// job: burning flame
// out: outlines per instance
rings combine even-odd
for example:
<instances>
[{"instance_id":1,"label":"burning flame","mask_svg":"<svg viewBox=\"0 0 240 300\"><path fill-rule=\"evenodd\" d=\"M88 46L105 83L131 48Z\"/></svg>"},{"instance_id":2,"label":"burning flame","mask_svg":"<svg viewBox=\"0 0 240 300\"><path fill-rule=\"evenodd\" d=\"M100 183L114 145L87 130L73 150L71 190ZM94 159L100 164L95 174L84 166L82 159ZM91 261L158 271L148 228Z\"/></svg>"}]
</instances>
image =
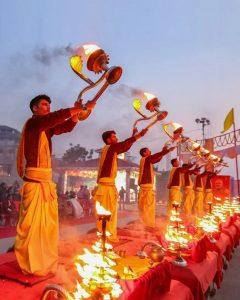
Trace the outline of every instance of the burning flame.
<instances>
[{"instance_id":1,"label":"burning flame","mask_svg":"<svg viewBox=\"0 0 240 300\"><path fill-rule=\"evenodd\" d=\"M87 298L87 295L91 296L96 293L100 292L102 297L101 299L112 299L112 297L119 297L122 292L120 285L117 282L117 272L111 268L117 264L114 261L102 253L91 253L88 249L84 248L84 254L77 257L76 262L76 267L79 274L82 278L82 284L77 283L76 292L74 293L75 299L82 299Z\"/></svg>"},{"instance_id":2,"label":"burning flame","mask_svg":"<svg viewBox=\"0 0 240 300\"><path fill-rule=\"evenodd\" d=\"M145 97L148 101L153 99L157 97L156 96L152 94L148 93L145 92L144 95Z\"/></svg>"},{"instance_id":3,"label":"burning flame","mask_svg":"<svg viewBox=\"0 0 240 300\"><path fill-rule=\"evenodd\" d=\"M233 208L235 213L240 214L240 206L238 201L234 200L233 199L232 206Z\"/></svg>"},{"instance_id":4,"label":"burning flame","mask_svg":"<svg viewBox=\"0 0 240 300\"><path fill-rule=\"evenodd\" d=\"M101 267L104 268L110 266L112 266L111 267L116 265L116 263L112 260L105 256L104 258L103 255L98 253L91 253L88 249L84 248L84 254L80 255L77 256L77 259L83 261L83 262L91 264L91 266L97 267Z\"/></svg>"},{"instance_id":5,"label":"burning flame","mask_svg":"<svg viewBox=\"0 0 240 300\"><path fill-rule=\"evenodd\" d=\"M218 223L215 216L210 214L206 214L206 215L201 218L202 219L198 218L197 220L198 226L202 228L206 233L209 233L218 232L219 228L218 227Z\"/></svg>"},{"instance_id":6,"label":"burning flame","mask_svg":"<svg viewBox=\"0 0 240 300\"><path fill-rule=\"evenodd\" d=\"M188 244L191 239L192 239L192 235L185 231L185 226L181 223L183 223L183 221L180 216L180 212L175 209L172 209L169 221L170 221L167 227L166 233L165 234L165 238L168 243L168 249L171 251L178 251L184 248L188 248ZM179 203L175 203L176 206Z\"/></svg>"},{"instance_id":7,"label":"burning flame","mask_svg":"<svg viewBox=\"0 0 240 300\"><path fill-rule=\"evenodd\" d=\"M82 280L80 283L77 280L76 289L72 294L75 300L86 299L100 299L105 300L116 299L121 295L122 291L121 286L117 282L117 277L118 273L112 268L117 265L114 260L119 257L114 253L112 245L108 243L105 243L105 237L110 235L110 233L104 231L103 233L97 232L97 235L100 239L95 242L92 246L90 251L86 248L83 249L83 254L77 256L75 263L76 268ZM105 218L102 216L111 216L111 213L101 206L97 200L96 205L96 210L98 215L103 219ZM107 221L110 218L106 218Z\"/></svg>"},{"instance_id":8,"label":"burning flame","mask_svg":"<svg viewBox=\"0 0 240 300\"><path fill-rule=\"evenodd\" d=\"M86 44L84 45L83 46L84 52L87 57L88 57L94 52L100 49L100 47L94 44Z\"/></svg>"},{"instance_id":9,"label":"burning flame","mask_svg":"<svg viewBox=\"0 0 240 300\"><path fill-rule=\"evenodd\" d=\"M107 237L111 236L111 233L108 231L107 230L105 234L106 236ZM102 236L102 233L101 232L97 232L97 236L100 237Z\"/></svg>"},{"instance_id":10,"label":"burning flame","mask_svg":"<svg viewBox=\"0 0 240 300\"><path fill-rule=\"evenodd\" d=\"M227 212L224 208L223 205L219 204L218 204L214 205L214 206L212 210L212 214L217 217L223 222L226 222L227 216Z\"/></svg>"},{"instance_id":11,"label":"burning flame","mask_svg":"<svg viewBox=\"0 0 240 300\"><path fill-rule=\"evenodd\" d=\"M83 66L81 57L77 55L75 55L71 57L70 60L70 65L75 72L80 73L81 73Z\"/></svg>"},{"instance_id":12,"label":"burning flame","mask_svg":"<svg viewBox=\"0 0 240 300\"><path fill-rule=\"evenodd\" d=\"M92 248L95 252L99 252L103 251L102 247L102 243L97 241L92 247ZM113 249L112 245L108 243L105 243L105 250L109 251Z\"/></svg>"},{"instance_id":13,"label":"burning flame","mask_svg":"<svg viewBox=\"0 0 240 300\"><path fill-rule=\"evenodd\" d=\"M73 293L75 299L85 299L90 297L91 295L83 288L82 287L78 281L77 282L77 288L76 292Z\"/></svg>"},{"instance_id":14,"label":"burning flame","mask_svg":"<svg viewBox=\"0 0 240 300\"><path fill-rule=\"evenodd\" d=\"M132 104L135 110L140 110L142 103L141 105L141 100L139 99L134 99L133 102L133 104Z\"/></svg>"},{"instance_id":15,"label":"burning flame","mask_svg":"<svg viewBox=\"0 0 240 300\"><path fill-rule=\"evenodd\" d=\"M111 212L107 210L102 206L100 204L97 200L96 203L96 207L95 205L96 209L97 215L102 215L107 216L111 215Z\"/></svg>"},{"instance_id":16,"label":"burning flame","mask_svg":"<svg viewBox=\"0 0 240 300\"><path fill-rule=\"evenodd\" d=\"M182 125L178 123L173 122L169 124L172 126L173 131L175 131L183 127Z\"/></svg>"},{"instance_id":17,"label":"burning flame","mask_svg":"<svg viewBox=\"0 0 240 300\"><path fill-rule=\"evenodd\" d=\"M210 153L210 151L204 148L201 149L201 154L204 156L208 156Z\"/></svg>"},{"instance_id":18,"label":"burning flame","mask_svg":"<svg viewBox=\"0 0 240 300\"><path fill-rule=\"evenodd\" d=\"M192 147L194 151L198 151L200 148L200 144L199 144L195 142L192 144Z\"/></svg>"}]
</instances>

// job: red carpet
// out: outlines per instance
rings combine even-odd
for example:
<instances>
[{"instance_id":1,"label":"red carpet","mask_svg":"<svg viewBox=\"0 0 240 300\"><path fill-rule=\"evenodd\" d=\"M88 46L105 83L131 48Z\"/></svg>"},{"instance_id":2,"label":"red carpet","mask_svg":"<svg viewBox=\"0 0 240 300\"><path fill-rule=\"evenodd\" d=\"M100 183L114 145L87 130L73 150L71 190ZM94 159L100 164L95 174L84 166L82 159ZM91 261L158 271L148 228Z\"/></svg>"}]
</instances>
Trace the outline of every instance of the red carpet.
<instances>
[{"instance_id":1,"label":"red carpet","mask_svg":"<svg viewBox=\"0 0 240 300\"><path fill-rule=\"evenodd\" d=\"M5 279L17 282L25 286L32 286L36 284L46 280L52 277L53 277L53 275L43 276L42 277L30 275L24 275L21 271L16 260L13 261L4 263L5 264L0 265L0 277L1 279Z\"/></svg>"}]
</instances>

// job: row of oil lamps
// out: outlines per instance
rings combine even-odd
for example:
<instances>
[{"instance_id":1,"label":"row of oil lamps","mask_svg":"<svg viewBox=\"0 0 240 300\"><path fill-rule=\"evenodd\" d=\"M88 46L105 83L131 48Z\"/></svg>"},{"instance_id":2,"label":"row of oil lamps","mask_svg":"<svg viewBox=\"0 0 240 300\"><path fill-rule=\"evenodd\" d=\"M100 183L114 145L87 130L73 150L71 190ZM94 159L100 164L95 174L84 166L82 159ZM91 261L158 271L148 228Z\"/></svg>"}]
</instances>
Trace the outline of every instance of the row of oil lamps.
<instances>
[{"instance_id":1,"label":"row of oil lamps","mask_svg":"<svg viewBox=\"0 0 240 300\"><path fill-rule=\"evenodd\" d=\"M176 259L172 262L177 265L185 267L188 263L184 259L181 254L183 250L188 249L188 245L192 242L198 240L205 234L209 237L210 242L215 243L217 241L213 238L213 234L219 232L220 228L220 223L223 223L227 221L227 218L233 216L236 212L236 214L240 214L240 207L238 198L233 198L231 202L227 197L222 204L222 199L216 197L216 205L211 202L208 203L209 208L207 213L202 217L196 217L196 222L195 226L197 230L196 235L192 235L188 233L185 229L182 218L180 216L179 208L179 204L175 203L173 206L169 220L169 224L166 231L165 238L168 243L168 250L174 254L176 254Z\"/></svg>"},{"instance_id":2,"label":"row of oil lamps","mask_svg":"<svg viewBox=\"0 0 240 300\"><path fill-rule=\"evenodd\" d=\"M110 300L119 299L122 292L121 287L117 281L119 277L114 268L116 265L115 259L121 258L113 251L112 245L108 241L109 234L106 230L106 225L111 216L110 212L106 210L97 202L96 205L96 212L98 220L102 222L102 231L97 233L98 239L91 247L91 249L83 248L83 254L76 256L75 265L81 280L76 282L75 291L70 293L60 286L56 285L51 285L46 287L42 299L48 299L48 295L57 291L64 299L71 300L89 299L96 300ZM185 229L182 218L180 216L179 207L179 203L173 203L173 206L166 231L165 236L168 245L165 249L154 242L147 242L142 249L148 244L152 246L152 252L149 256L153 261L157 262L162 260L166 250L174 255L173 264L183 267L187 267L187 263L182 255L184 250L188 249L190 243L199 240L205 233L213 244L216 242L212 235L219 230L220 223L226 221L229 216L233 216L235 213L240 214L240 208L239 199L236 198L231 201L227 199L222 203L217 203L213 205L209 202L209 212L201 218L196 218L196 227L198 230L195 236L188 233ZM125 268L124 273L126 278L136 278L136 275L129 269ZM139 251L142 255L145 251ZM143 258L147 255L139 256Z\"/></svg>"},{"instance_id":3,"label":"row of oil lamps","mask_svg":"<svg viewBox=\"0 0 240 300\"><path fill-rule=\"evenodd\" d=\"M78 256L76 262L77 270L82 278L82 282L77 284L77 288L74 294L75 299L80 299L89 298L90 296L97 299L117 299L120 295L122 291L120 286L117 282L117 273L111 268L115 266L114 258L115 260L118 256L113 252L111 244L107 243L106 223L110 217L110 213L97 204L96 210L97 210L98 219L102 221L102 233L98 233L100 240L96 242L92 246L93 253L86 249L84 249L84 254ZM184 249L188 248L188 243L197 239L186 231L179 213L179 205L174 203L168 226L166 231L165 238L168 242L168 251L173 253L175 256L173 263L179 266L186 266L187 264L186 260L182 257L181 252ZM236 213L240 213L239 201L236 199L232 200L226 199L223 204L217 203L213 205L209 203L210 211L206 215L201 218L197 218L196 223L196 227L209 237L211 242L216 242L212 236L213 233L219 231L220 222L226 222L228 216L232 216Z\"/></svg>"}]
</instances>

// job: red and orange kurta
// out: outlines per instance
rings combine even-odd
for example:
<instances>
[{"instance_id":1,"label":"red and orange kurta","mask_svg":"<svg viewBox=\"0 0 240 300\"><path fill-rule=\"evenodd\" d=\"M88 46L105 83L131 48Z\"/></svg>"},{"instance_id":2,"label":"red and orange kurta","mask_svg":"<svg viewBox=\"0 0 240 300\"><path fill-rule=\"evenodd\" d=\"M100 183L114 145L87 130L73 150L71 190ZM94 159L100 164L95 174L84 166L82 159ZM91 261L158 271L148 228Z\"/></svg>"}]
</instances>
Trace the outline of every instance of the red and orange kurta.
<instances>
[{"instance_id":1,"label":"red and orange kurta","mask_svg":"<svg viewBox=\"0 0 240 300\"><path fill-rule=\"evenodd\" d=\"M139 214L141 219L146 227L155 227L155 197L153 188L154 182L154 174L153 165L161 160L164 154L162 151L153 155L150 155L146 157L142 157L140 161L139 178L138 182L140 189L138 196L138 202Z\"/></svg>"},{"instance_id":2,"label":"red and orange kurta","mask_svg":"<svg viewBox=\"0 0 240 300\"><path fill-rule=\"evenodd\" d=\"M183 209L185 214L187 215L191 215L192 213L193 206L194 202L194 197L193 184L191 176L193 173L193 171L187 170L186 172L182 174L182 178L183 196Z\"/></svg>"},{"instance_id":3,"label":"red and orange kurta","mask_svg":"<svg viewBox=\"0 0 240 300\"><path fill-rule=\"evenodd\" d=\"M167 186L169 190L169 198L167 208L167 214L169 217L172 208L172 204L175 202L181 204L182 199L182 195L181 191L182 181L181 174L182 168L180 167L172 167L169 176L168 186Z\"/></svg>"},{"instance_id":4,"label":"red and orange kurta","mask_svg":"<svg viewBox=\"0 0 240 300\"><path fill-rule=\"evenodd\" d=\"M110 240L115 241L117 240L117 210L118 192L115 185L115 179L117 175L117 155L125 152L129 150L134 142L136 141L136 137L132 137L122 142L119 142L115 144L107 145L103 147L101 152L99 165L98 176L98 187L94 196L94 200L99 202L105 209L111 212L111 218L107 225L107 230L111 235ZM97 228L101 233L101 222L97 222Z\"/></svg>"},{"instance_id":5,"label":"red and orange kurta","mask_svg":"<svg viewBox=\"0 0 240 300\"><path fill-rule=\"evenodd\" d=\"M194 189L195 193L194 210L195 214L199 215L200 216L203 214L204 210L204 194L203 185L203 181L202 179L204 175L202 174L197 174L195 178Z\"/></svg>"},{"instance_id":6,"label":"red and orange kurta","mask_svg":"<svg viewBox=\"0 0 240 300\"><path fill-rule=\"evenodd\" d=\"M213 193L212 188L212 178L216 176L216 173L212 172L205 172L206 174L205 192L204 195L204 203L205 207L207 207L207 203L213 203L214 201Z\"/></svg>"}]
</instances>

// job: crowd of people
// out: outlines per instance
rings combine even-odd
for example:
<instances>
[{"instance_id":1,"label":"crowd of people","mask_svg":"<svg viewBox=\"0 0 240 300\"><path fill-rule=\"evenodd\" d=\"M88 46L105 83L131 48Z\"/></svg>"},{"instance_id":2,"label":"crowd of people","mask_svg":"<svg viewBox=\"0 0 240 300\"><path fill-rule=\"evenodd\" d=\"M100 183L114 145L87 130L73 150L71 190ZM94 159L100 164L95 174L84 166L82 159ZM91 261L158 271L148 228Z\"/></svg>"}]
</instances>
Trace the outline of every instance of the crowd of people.
<instances>
[{"instance_id":1,"label":"crowd of people","mask_svg":"<svg viewBox=\"0 0 240 300\"><path fill-rule=\"evenodd\" d=\"M12 185L8 186L5 182L0 183L0 226L16 226L18 218L18 213L20 201L20 186L18 182L17 181L12 184Z\"/></svg>"},{"instance_id":2,"label":"crowd of people","mask_svg":"<svg viewBox=\"0 0 240 300\"><path fill-rule=\"evenodd\" d=\"M59 195L59 214L60 218L66 218L71 217L80 218L84 217L93 216L94 212L94 203L93 199L94 189L90 192L90 189L85 185L81 185L78 191L68 191L64 194Z\"/></svg>"},{"instance_id":3,"label":"crowd of people","mask_svg":"<svg viewBox=\"0 0 240 300\"><path fill-rule=\"evenodd\" d=\"M93 198L94 188L90 193L90 189L86 185L82 185L77 192L75 191L68 191L64 194L60 194L58 198L59 206L59 215L61 219L74 218L83 218L89 216L93 216L94 212L93 205ZM21 197L20 192L20 185L16 180L12 185L8 185L4 182L0 183L0 226L16 226L17 224Z\"/></svg>"},{"instance_id":4,"label":"crowd of people","mask_svg":"<svg viewBox=\"0 0 240 300\"><path fill-rule=\"evenodd\" d=\"M97 187L91 189L86 185L81 185L78 191L73 191L75 190L68 191L64 194L59 194L58 197L59 215L61 219L75 218L79 219L95 215L94 214L94 202L93 197ZM20 184L16 181L15 183L9 186L5 182L0 183L0 226L16 226L18 219L18 215L20 204L21 197L20 192ZM126 192L122 187L119 192L119 201L120 209L124 209L124 197Z\"/></svg>"}]
</instances>

